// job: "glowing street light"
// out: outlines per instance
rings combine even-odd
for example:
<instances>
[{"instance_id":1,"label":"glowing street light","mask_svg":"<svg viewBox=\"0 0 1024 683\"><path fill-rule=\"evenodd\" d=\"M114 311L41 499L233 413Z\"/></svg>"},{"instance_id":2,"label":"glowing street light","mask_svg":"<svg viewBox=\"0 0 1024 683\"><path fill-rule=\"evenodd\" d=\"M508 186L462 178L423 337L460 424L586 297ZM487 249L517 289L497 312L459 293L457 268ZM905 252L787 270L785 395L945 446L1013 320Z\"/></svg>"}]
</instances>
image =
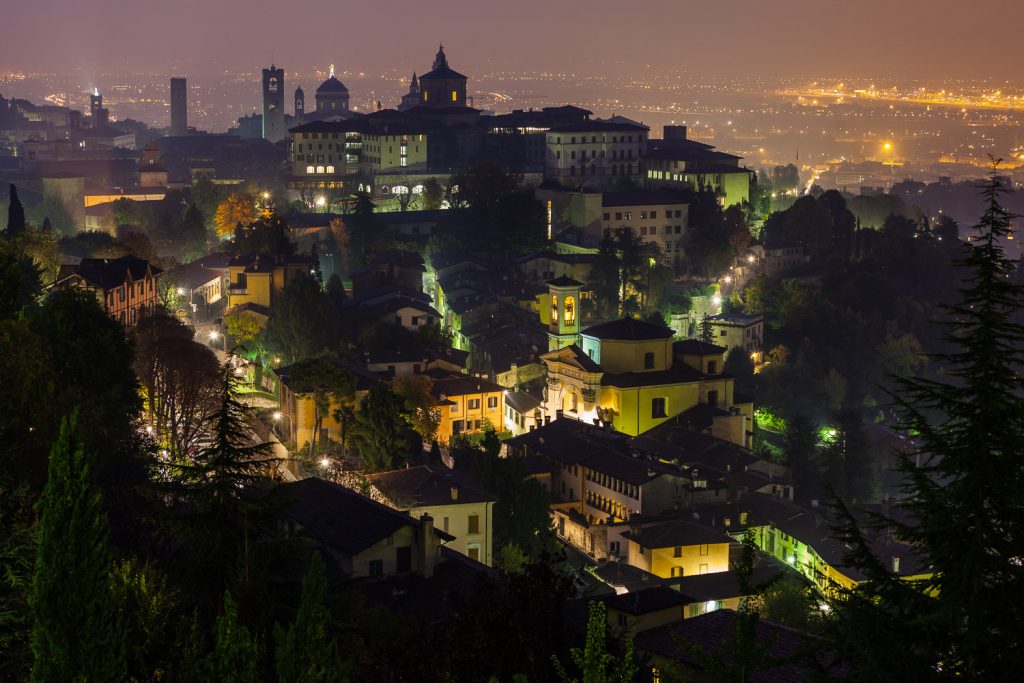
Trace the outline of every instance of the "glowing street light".
<instances>
[{"instance_id":1,"label":"glowing street light","mask_svg":"<svg viewBox=\"0 0 1024 683\"><path fill-rule=\"evenodd\" d=\"M322 207L326 205L326 201L325 197L322 196L318 196L315 201L316 206L321 207Z\"/></svg>"},{"instance_id":2,"label":"glowing street light","mask_svg":"<svg viewBox=\"0 0 1024 683\"><path fill-rule=\"evenodd\" d=\"M754 255L753 254L749 254L747 258L748 263L754 263L755 261L756 260Z\"/></svg>"},{"instance_id":3,"label":"glowing street light","mask_svg":"<svg viewBox=\"0 0 1024 683\"><path fill-rule=\"evenodd\" d=\"M323 457L320 461L320 466L325 469L329 467L330 466L330 462L329 458L325 457Z\"/></svg>"},{"instance_id":4,"label":"glowing street light","mask_svg":"<svg viewBox=\"0 0 1024 683\"><path fill-rule=\"evenodd\" d=\"M728 275L726 275L723 279L723 280L726 284L730 284L732 280L732 277Z\"/></svg>"},{"instance_id":5,"label":"glowing street light","mask_svg":"<svg viewBox=\"0 0 1024 683\"><path fill-rule=\"evenodd\" d=\"M215 341L220 337L219 333L215 330L213 330L209 332L209 338L211 341Z\"/></svg>"},{"instance_id":6,"label":"glowing street light","mask_svg":"<svg viewBox=\"0 0 1024 683\"><path fill-rule=\"evenodd\" d=\"M280 421L283 415L283 413L279 411L275 411L272 415L272 418L276 421Z\"/></svg>"},{"instance_id":7,"label":"glowing street light","mask_svg":"<svg viewBox=\"0 0 1024 683\"><path fill-rule=\"evenodd\" d=\"M177 287L176 292L179 296L183 295L185 290L184 289L183 287Z\"/></svg>"}]
</instances>

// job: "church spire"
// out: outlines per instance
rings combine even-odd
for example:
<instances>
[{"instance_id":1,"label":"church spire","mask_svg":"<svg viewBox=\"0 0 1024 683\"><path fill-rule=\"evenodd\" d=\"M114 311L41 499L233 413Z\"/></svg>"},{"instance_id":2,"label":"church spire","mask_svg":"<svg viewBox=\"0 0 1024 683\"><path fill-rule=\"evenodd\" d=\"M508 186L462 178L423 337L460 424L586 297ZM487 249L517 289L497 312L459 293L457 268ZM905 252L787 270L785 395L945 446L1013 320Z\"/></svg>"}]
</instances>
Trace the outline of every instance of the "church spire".
<instances>
[{"instance_id":1,"label":"church spire","mask_svg":"<svg viewBox=\"0 0 1024 683\"><path fill-rule=\"evenodd\" d=\"M330 64L329 67L329 78L334 78L335 76L335 68L334 64Z\"/></svg>"}]
</instances>

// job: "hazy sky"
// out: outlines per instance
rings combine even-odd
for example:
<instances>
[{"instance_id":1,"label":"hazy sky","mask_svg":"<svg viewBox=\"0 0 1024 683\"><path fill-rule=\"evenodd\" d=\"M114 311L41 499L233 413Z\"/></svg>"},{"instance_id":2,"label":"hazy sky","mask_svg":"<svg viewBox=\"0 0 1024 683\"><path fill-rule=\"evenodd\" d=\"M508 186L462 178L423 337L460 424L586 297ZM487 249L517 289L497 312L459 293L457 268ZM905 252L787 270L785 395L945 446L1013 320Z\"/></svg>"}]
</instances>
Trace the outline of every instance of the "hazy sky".
<instances>
[{"instance_id":1,"label":"hazy sky","mask_svg":"<svg viewBox=\"0 0 1024 683\"><path fill-rule=\"evenodd\" d=\"M258 66L274 60L292 71L335 62L341 69L375 71L390 67L425 68L440 40L445 44L454 67L471 74L490 65L587 73L603 68L625 75L649 68L683 68L693 73L783 76L901 76L1024 79L1024 40L1019 39L1024 21L1024 0L637 0L476 0L284 0L275 3L252 0L5 0L3 37L0 41L0 68L59 69L74 65L89 71L128 67L151 72L178 71L179 60L188 59L191 73L219 64Z\"/></svg>"}]
</instances>

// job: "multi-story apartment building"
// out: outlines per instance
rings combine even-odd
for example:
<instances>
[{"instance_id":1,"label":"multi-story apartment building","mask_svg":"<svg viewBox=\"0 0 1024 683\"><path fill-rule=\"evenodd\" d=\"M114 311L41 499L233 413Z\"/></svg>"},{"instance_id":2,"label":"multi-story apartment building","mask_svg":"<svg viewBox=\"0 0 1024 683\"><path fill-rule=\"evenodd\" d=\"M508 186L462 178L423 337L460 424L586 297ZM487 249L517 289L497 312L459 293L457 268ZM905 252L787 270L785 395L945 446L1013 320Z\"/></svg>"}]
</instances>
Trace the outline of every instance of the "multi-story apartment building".
<instances>
[{"instance_id":1,"label":"multi-story apartment building","mask_svg":"<svg viewBox=\"0 0 1024 683\"><path fill-rule=\"evenodd\" d=\"M641 176L641 160L646 152L649 127L618 117L608 120L585 121L569 125L553 127L545 133L546 145L545 178L569 186L583 186L603 187L620 179L640 180Z\"/></svg>"},{"instance_id":2,"label":"multi-story apartment building","mask_svg":"<svg viewBox=\"0 0 1024 683\"><path fill-rule=\"evenodd\" d=\"M604 192L601 199L602 207L601 221L602 233L621 228L629 228L644 241L656 244L660 247L663 264L679 266L684 252L683 246L688 216L688 204L686 200L672 193L652 191L629 191L625 192Z\"/></svg>"}]
</instances>

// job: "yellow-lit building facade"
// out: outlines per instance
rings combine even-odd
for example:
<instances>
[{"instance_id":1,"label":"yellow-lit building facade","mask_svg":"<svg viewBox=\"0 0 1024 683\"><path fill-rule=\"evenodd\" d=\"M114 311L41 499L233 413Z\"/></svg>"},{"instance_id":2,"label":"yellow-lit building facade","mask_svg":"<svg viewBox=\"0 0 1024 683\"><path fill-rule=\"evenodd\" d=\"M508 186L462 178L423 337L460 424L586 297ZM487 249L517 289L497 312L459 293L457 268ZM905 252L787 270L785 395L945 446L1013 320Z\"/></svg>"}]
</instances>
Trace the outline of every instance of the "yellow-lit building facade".
<instances>
[{"instance_id":1,"label":"yellow-lit building facade","mask_svg":"<svg viewBox=\"0 0 1024 683\"><path fill-rule=\"evenodd\" d=\"M428 158L428 142L426 133L412 130L403 130L390 126L377 131L364 133L362 140L362 148L361 171L364 176L372 177L380 173L397 171L401 172L426 170Z\"/></svg>"},{"instance_id":2,"label":"yellow-lit building facade","mask_svg":"<svg viewBox=\"0 0 1024 683\"><path fill-rule=\"evenodd\" d=\"M261 254L251 256L244 256L233 259L229 264L229 279L227 291L227 311L246 304L270 311L274 300L288 282L302 272L309 272L310 266L308 259L300 257L284 258Z\"/></svg>"},{"instance_id":3,"label":"yellow-lit building facade","mask_svg":"<svg viewBox=\"0 0 1024 683\"><path fill-rule=\"evenodd\" d=\"M433 393L438 402L436 408L440 417L438 430L435 437L440 444L448 444L455 435L480 433L488 423L500 431L504 423L503 415L504 407L504 388L486 380L455 373L433 373Z\"/></svg>"},{"instance_id":4,"label":"yellow-lit building facade","mask_svg":"<svg viewBox=\"0 0 1024 683\"><path fill-rule=\"evenodd\" d=\"M733 541L727 536L686 520L671 520L628 532L625 536L628 540L628 564L663 578L673 578L729 571L730 547Z\"/></svg>"},{"instance_id":5,"label":"yellow-lit building facade","mask_svg":"<svg viewBox=\"0 0 1024 683\"><path fill-rule=\"evenodd\" d=\"M626 318L589 328L580 334L580 343L550 351L540 358L547 368L548 395L544 408L551 420L560 414L590 423L597 420L629 435L641 434L698 405L709 406L737 416L738 425L726 431L730 441L748 448L753 415L753 404L736 404L734 392L734 378L723 373L725 348L709 345L693 348L691 341L673 342L673 330L634 319Z\"/></svg>"}]
</instances>

